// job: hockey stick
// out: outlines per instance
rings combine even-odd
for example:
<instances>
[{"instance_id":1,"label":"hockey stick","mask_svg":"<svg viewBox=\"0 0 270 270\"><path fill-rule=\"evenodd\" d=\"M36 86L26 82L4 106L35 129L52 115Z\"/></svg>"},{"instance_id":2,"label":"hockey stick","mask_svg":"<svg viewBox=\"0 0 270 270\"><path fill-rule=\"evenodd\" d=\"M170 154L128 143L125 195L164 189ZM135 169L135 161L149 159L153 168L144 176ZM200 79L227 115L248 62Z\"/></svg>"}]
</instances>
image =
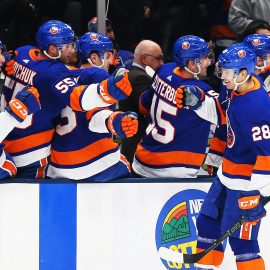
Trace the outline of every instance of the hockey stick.
<instances>
[{"instance_id":1,"label":"hockey stick","mask_svg":"<svg viewBox=\"0 0 270 270\"><path fill-rule=\"evenodd\" d=\"M208 254L208 253L214 249L220 244L228 237L234 232L239 229L244 222L245 222L245 218L243 217L223 234L220 238L213 242L213 244L203 251L199 253L191 254L185 254L174 251L165 247L160 247L158 251L160 258L165 259L163 260L179 263L192 264L196 263L202 258ZM263 205L265 205L270 201L270 197L266 197L264 201L263 200Z\"/></svg>"}]
</instances>

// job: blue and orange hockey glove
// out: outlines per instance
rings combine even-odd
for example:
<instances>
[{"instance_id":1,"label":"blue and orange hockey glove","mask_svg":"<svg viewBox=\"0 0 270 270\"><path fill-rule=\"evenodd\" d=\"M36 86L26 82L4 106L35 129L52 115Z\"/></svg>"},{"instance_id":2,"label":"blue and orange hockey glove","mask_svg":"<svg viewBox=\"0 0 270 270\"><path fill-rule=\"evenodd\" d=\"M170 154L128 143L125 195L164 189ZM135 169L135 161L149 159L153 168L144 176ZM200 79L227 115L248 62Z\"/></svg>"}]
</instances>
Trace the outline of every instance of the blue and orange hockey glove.
<instances>
[{"instance_id":1,"label":"blue and orange hockey glove","mask_svg":"<svg viewBox=\"0 0 270 270\"><path fill-rule=\"evenodd\" d=\"M108 117L107 124L108 130L114 135L121 139L127 138L131 137L137 133L138 127L138 119L137 121L138 116L135 112L131 112L129 111L127 112L113 112L109 118Z\"/></svg>"},{"instance_id":2,"label":"blue and orange hockey glove","mask_svg":"<svg viewBox=\"0 0 270 270\"><path fill-rule=\"evenodd\" d=\"M3 67L2 70L4 74L9 76L13 74L14 74L14 65L15 61L12 59L19 54L18 53L17 51L9 51L4 53L3 52L4 59L5 57L5 62Z\"/></svg>"},{"instance_id":3,"label":"blue and orange hockey glove","mask_svg":"<svg viewBox=\"0 0 270 270\"><path fill-rule=\"evenodd\" d=\"M116 77L116 78L111 76L110 78L103 81L99 84L98 88L98 92L103 101L107 103L112 104L116 103L117 100L121 100L125 99L131 94L132 88L128 78L128 73L124 73L126 74Z\"/></svg>"},{"instance_id":4,"label":"blue and orange hockey glove","mask_svg":"<svg viewBox=\"0 0 270 270\"><path fill-rule=\"evenodd\" d=\"M242 215L248 223L249 222L254 222L254 224L264 217L266 215L266 211L262 203L264 197L259 194L261 193L257 190L253 190L251 191L247 191L241 192L241 196L238 200L239 207L242 211Z\"/></svg>"},{"instance_id":5,"label":"blue and orange hockey glove","mask_svg":"<svg viewBox=\"0 0 270 270\"><path fill-rule=\"evenodd\" d=\"M4 145L2 144L0 144L0 179L5 179L15 177L16 173L17 173L17 169L13 160L9 153L5 152L3 149Z\"/></svg>"},{"instance_id":6,"label":"blue and orange hockey glove","mask_svg":"<svg viewBox=\"0 0 270 270\"><path fill-rule=\"evenodd\" d=\"M25 86L22 90L17 93L15 97L11 99L11 100L6 107L5 110L17 120L17 121L22 122L26 119L27 116L40 110L41 106L39 100L39 94L36 88L27 86Z\"/></svg>"},{"instance_id":7,"label":"blue and orange hockey glove","mask_svg":"<svg viewBox=\"0 0 270 270\"><path fill-rule=\"evenodd\" d=\"M203 90L196 86L192 85L188 85L184 86L181 86L177 88L176 97L176 103L178 108L182 108L186 106L194 110L198 109L202 104L205 98L205 94Z\"/></svg>"}]
</instances>

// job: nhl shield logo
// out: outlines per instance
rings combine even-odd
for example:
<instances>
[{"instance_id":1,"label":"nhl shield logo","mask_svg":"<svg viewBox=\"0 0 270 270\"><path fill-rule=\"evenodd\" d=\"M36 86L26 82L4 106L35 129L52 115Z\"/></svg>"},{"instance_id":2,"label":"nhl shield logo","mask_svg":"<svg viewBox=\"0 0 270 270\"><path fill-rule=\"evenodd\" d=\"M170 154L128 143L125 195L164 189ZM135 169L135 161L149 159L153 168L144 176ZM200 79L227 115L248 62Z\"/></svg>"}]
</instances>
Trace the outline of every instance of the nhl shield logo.
<instances>
[{"instance_id":1,"label":"nhl shield logo","mask_svg":"<svg viewBox=\"0 0 270 270\"><path fill-rule=\"evenodd\" d=\"M186 41L182 43L182 49L186 50L190 48L190 43Z\"/></svg>"},{"instance_id":2,"label":"nhl shield logo","mask_svg":"<svg viewBox=\"0 0 270 270\"><path fill-rule=\"evenodd\" d=\"M252 40L252 45L257 46L261 45L261 43L260 39L257 38Z\"/></svg>"},{"instance_id":3,"label":"nhl shield logo","mask_svg":"<svg viewBox=\"0 0 270 270\"><path fill-rule=\"evenodd\" d=\"M246 55L246 51L244 50L239 50L238 52L238 56L242 58L244 58Z\"/></svg>"},{"instance_id":4,"label":"nhl shield logo","mask_svg":"<svg viewBox=\"0 0 270 270\"><path fill-rule=\"evenodd\" d=\"M59 31L58 27L54 26L52 26L49 31L50 33L54 35L58 33Z\"/></svg>"}]
</instances>

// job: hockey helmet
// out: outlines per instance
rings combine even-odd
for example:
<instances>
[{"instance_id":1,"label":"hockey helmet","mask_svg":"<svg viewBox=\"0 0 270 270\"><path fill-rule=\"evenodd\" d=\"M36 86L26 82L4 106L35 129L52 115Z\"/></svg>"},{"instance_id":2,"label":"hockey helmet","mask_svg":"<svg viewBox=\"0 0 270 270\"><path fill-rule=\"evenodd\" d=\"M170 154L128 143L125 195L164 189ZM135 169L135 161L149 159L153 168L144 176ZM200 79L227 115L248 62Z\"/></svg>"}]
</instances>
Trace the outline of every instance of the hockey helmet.
<instances>
[{"instance_id":1,"label":"hockey helmet","mask_svg":"<svg viewBox=\"0 0 270 270\"><path fill-rule=\"evenodd\" d=\"M176 63L182 67L186 67L188 59L189 60L193 60L195 63L199 64L200 60L200 58L204 56L209 55L210 51L209 47L206 41L205 40L197 36L190 35L186 35L186 36L179 37L174 44L173 49L173 58Z\"/></svg>"},{"instance_id":2,"label":"hockey helmet","mask_svg":"<svg viewBox=\"0 0 270 270\"><path fill-rule=\"evenodd\" d=\"M92 52L98 52L101 59L105 58L104 57L104 53L107 51L113 51L114 49L112 41L109 38L102 34L98 33L88 32L81 36L81 37L78 42L78 50L81 62L87 60Z\"/></svg>"},{"instance_id":3,"label":"hockey helmet","mask_svg":"<svg viewBox=\"0 0 270 270\"><path fill-rule=\"evenodd\" d=\"M53 20L51 20L44 23L44 24L40 26L36 34L36 42L39 48L45 51L48 49L49 45L54 45L59 49L61 49L61 45L68 44L76 42L76 39L75 34L71 27L67 24L61 21Z\"/></svg>"}]
</instances>

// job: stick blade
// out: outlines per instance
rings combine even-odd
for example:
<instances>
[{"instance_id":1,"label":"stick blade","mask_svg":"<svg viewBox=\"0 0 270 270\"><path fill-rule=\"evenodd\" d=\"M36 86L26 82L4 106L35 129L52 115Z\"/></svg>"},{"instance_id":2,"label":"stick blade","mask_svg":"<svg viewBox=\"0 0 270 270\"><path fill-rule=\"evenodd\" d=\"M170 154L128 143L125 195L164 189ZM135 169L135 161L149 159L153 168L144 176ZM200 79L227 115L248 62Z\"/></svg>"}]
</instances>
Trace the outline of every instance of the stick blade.
<instances>
[{"instance_id":1,"label":"stick blade","mask_svg":"<svg viewBox=\"0 0 270 270\"><path fill-rule=\"evenodd\" d=\"M158 249L158 253L160 257L161 258L167 261L179 263L183 263L184 262L183 258L183 254L172 250L165 247L161 247Z\"/></svg>"}]
</instances>

